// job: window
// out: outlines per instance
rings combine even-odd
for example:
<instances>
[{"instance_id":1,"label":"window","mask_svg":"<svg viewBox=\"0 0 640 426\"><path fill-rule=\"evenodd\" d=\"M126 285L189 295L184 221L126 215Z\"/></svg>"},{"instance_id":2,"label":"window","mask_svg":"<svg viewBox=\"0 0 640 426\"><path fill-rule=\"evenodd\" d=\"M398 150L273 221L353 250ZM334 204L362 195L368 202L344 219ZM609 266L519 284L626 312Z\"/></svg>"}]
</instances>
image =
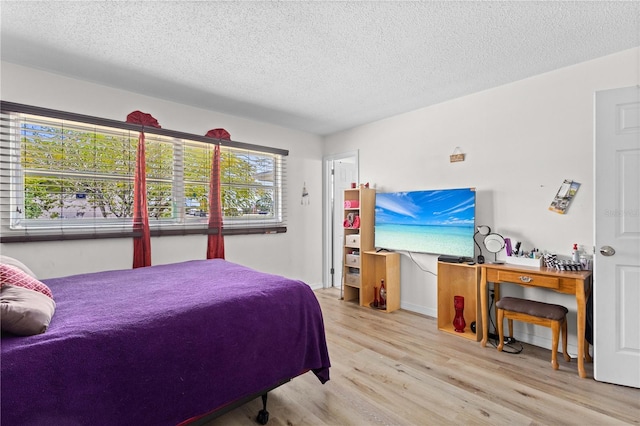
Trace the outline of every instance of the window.
<instances>
[{"instance_id":1,"label":"window","mask_svg":"<svg viewBox=\"0 0 640 426\"><path fill-rule=\"evenodd\" d=\"M133 185L136 152L140 126L55 111L50 115L47 110L2 102L2 147L0 153L2 180L2 242L15 238L19 241L41 237L46 239L121 236L132 233ZM145 129L147 196L151 235L207 233L209 181L215 139L161 129ZM225 233L280 232L285 231L284 186L286 151L229 141L221 141L221 183L223 216Z\"/></svg>"}]
</instances>

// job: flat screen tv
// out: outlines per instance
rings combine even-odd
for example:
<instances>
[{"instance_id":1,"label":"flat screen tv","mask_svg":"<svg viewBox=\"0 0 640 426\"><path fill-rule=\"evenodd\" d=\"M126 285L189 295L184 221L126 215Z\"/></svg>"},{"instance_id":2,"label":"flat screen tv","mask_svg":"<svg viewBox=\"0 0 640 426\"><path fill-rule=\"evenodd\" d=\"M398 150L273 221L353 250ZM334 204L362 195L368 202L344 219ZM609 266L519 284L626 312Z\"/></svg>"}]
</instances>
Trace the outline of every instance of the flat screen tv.
<instances>
[{"instance_id":1,"label":"flat screen tv","mask_svg":"<svg viewBox=\"0 0 640 426\"><path fill-rule=\"evenodd\" d=\"M380 249L469 257L474 258L474 244L476 192L474 187L461 189L427 190L405 192L377 193L375 209L375 246Z\"/></svg>"}]
</instances>

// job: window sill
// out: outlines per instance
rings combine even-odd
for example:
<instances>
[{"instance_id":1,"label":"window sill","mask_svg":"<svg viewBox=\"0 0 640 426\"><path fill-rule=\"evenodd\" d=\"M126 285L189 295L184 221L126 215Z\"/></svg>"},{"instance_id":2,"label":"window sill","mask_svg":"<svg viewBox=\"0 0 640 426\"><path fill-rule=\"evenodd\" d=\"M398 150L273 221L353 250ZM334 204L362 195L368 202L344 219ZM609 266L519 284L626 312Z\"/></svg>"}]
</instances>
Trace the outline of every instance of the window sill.
<instances>
[{"instance_id":1,"label":"window sill","mask_svg":"<svg viewBox=\"0 0 640 426\"><path fill-rule=\"evenodd\" d=\"M0 238L0 243L16 243L33 242L56 241L79 240L114 238L132 238L139 237L142 233L133 231L127 232L119 231L121 232L80 233L50 234L45 233L13 235L7 235L6 231ZM223 236L240 235L267 234L287 233L287 226L269 226L267 227L243 228L227 228L223 229ZM150 232L151 237L168 236L201 235L216 234L218 230L203 228L183 228L181 229L152 229Z\"/></svg>"}]
</instances>

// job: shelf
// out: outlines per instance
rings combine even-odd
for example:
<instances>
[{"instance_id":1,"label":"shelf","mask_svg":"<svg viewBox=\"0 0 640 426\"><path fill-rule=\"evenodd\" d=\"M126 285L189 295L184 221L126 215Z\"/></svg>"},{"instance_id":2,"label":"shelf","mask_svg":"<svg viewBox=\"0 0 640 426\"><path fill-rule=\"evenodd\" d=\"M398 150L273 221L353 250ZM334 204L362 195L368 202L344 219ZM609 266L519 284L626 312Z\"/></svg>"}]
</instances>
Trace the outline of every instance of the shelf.
<instances>
[{"instance_id":1,"label":"shelf","mask_svg":"<svg viewBox=\"0 0 640 426\"><path fill-rule=\"evenodd\" d=\"M469 340L475 341L479 341L478 336L470 330L469 324L465 327L464 332L460 333L455 331L452 324L446 324L439 328L439 330L447 332Z\"/></svg>"},{"instance_id":2,"label":"shelf","mask_svg":"<svg viewBox=\"0 0 640 426\"><path fill-rule=\"evenodd\" d=\"M383 312L391 312L400 308L400 293L399 254L388 252L375 253L374 240L375 189L359 187L344 190L345 206L349 203L358 207L343 207L343 218L347 220L347 215L357 215L360 223L359 228L344 227L343 256L343 290L344 300L357 300L360 306L368 307L374 300L374 288L379 286L381 280L385 280L385 288L387 292L387 303L385 309L374 308ZM360 273L352 273L356 270Z\"/></svg>"},{"instance_id":3,"label":"shelf","mask_svg":"<svg viewBox=\"0 0 640 426\"><path fill-rule=\"evenodd\" d=\"M362 293L362 272L366 267L366 261L362 256L363 251L374 249L374 239L373 235L375 200L375 190L368 188L352 188L344 190L344 200L357 202L358 207L343 207L343 220L346 220L348 215L357 215L359 222L359 227L343 227L344 238L343 245L343 267L342 272L343 296L344 300L355 300L359 304L363 303Z\"/></svg>"},{"instance_id":4,"label":"shelf","mask_svg":"<svg viewBox=\"0 0 640 426\"><path fill-rule=\"evenodd\" d=\"M438 312L437 317L438 329L473 341L480 341L482 337L482 324L479 293L480 285L480 268L475 265L469 265L461 263L454 263L438 262ZM455 332L452 322L455 315L455 310L453 304L453 299L455 295L463 296L465 300L463 314L466 324L463 334ZM476 321L476 335L471 330L471 324Z\"/></svg>"},{"instance_id":5,"label":"shelf","mask_svg":"<svg viewBox=\"0 0 640 426\"><path fill-rule=\"evenodd\" d=\"M378 252L372 250L363 252L363 259L367 267L362 272L361 306L370 306L373 302L375 298L375 288L380 286L381 280L384 280L387 297L386 309L382 309L374 308L386 312L392 312L400 308L400 257L399 253L391 252Z\"/></svg>"}]
</instances>

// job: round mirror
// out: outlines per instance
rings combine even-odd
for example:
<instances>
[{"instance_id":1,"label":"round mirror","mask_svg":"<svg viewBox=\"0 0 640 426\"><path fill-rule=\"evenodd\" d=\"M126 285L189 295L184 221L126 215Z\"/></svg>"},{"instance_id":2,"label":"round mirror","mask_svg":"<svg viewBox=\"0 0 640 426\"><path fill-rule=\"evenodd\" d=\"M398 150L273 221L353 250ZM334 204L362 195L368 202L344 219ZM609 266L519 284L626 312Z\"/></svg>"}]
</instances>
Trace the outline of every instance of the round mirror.
<instances>
[{"instance_id":1,"label":"round mirror","mask_svg":"<svg viewBox=\"0 0 640 426\"><path fill-rule=\"evenodd\" d=\"M484 244L487 250L492 253L497 253L501 251L505 247L505 243L504 238L500 235L495 233L491 233L486 236L484 240Z\"/></svg>"},{"instance_id":2,"label":"round mirror","mask_svg":"<svg viewBox=\"0 0 640 426\"><path fill-rule=\"evenodd\" d=\"M489 226L485 225L481 225L477 227L477 233L478 233L485 236L491 233L491 229Z\"/></svg>"}]
</instances>

